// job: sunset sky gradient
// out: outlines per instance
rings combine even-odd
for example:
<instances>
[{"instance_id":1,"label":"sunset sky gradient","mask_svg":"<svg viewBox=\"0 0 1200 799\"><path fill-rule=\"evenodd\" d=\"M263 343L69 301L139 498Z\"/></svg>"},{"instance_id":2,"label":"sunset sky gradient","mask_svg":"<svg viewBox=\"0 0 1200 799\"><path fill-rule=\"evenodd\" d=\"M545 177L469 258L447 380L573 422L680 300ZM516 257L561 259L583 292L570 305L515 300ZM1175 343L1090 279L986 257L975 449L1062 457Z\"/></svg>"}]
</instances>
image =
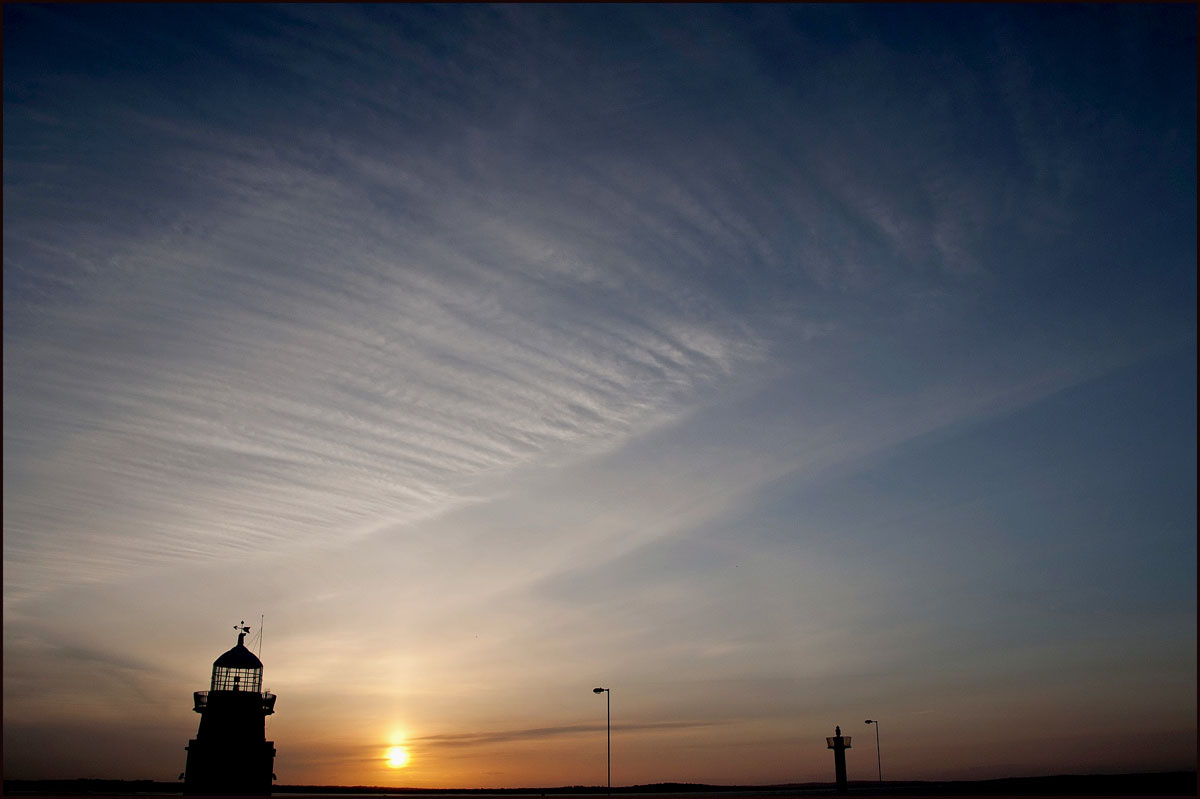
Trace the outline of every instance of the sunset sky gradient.
<instances>
[{"instance_id":1,"label":"sunset sky gradient","mask_svg":"<svg viewBox=\"0 0 1200 799\"><path fill-rule=\"evenodd\" d=\"M1194 768L1196 748L1196 21L1195 5L9 5L4 6L3 707L5 778L176 778L199 719L190 704L242 618L261 636L279 783L484 787L604 784L604 686L612 688L613 782L770 783L833 779L824 735L851 733L850 779L875 778L874 719L879 719L885 779L946 779ZM408 764L389 769L391 746L404 746Z\"/></svg>"}]
</instances>

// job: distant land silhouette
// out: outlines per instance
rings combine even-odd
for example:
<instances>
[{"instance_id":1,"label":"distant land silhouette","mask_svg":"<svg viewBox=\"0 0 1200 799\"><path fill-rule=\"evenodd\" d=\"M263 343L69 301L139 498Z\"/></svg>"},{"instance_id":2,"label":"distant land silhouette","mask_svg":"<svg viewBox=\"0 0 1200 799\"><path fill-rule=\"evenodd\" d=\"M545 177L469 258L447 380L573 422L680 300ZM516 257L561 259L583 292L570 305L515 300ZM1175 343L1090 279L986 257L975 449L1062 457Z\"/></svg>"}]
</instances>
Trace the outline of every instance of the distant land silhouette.
<instances>
[{"instance_id":1,"label":"distant land silhouette","mask_svg":"<svg viewBox=\"0 0 1200 799\"><path fill-rule=\"evenodd\" d=\"M1130 796L1197 796L1197 771L1128 774L1070 775L1007 778L973 781L849 781L849 794L859 796ZM519 788L435 789L369 786L274 785L272 795L297 794L318 797L401 795L408 796L559 796L608 794L605 786L568 786L549 788ZM4 779L4 796L79 796L83 795L136 796L182 794L182 786L176 782L81 779L71 780L16 780ZM836 783L812 782L785 785L727 786L686 783L662 783L611 788L613 794L634 794L647 797L687 794L713 795L726 799L835 795Z\"/></svg>"}]
</instances>

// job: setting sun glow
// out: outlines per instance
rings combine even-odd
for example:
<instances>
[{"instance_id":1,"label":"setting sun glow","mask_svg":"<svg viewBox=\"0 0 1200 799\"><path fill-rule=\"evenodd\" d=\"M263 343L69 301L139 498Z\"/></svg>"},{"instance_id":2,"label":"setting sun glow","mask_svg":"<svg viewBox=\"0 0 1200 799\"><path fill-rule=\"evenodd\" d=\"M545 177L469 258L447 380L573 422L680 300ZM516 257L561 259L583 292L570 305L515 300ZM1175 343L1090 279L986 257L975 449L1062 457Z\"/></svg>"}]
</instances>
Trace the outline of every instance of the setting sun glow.
<instances>
[{"instance_id":1,"label":"setting sun glow","mask_svg":"<svg viewBox=\"0 0 1200 799\"><path fill-rule=\"evenodd\" d=\"M391 768L401 768L407 766L409 759L409 755L405 748L400 746L393 746L388 749L386 753L387 765Z\"/></svg>"}]
</instances>

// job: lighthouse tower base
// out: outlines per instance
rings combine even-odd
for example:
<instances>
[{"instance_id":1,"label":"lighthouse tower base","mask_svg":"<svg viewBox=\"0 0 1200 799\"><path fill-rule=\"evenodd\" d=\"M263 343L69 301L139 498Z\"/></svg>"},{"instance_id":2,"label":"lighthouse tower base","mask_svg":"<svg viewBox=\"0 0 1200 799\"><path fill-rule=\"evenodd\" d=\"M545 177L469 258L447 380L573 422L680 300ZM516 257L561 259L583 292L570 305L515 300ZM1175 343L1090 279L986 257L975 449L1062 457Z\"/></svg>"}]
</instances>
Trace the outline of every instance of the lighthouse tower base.
<instances>
[{"instance_id":1,"label":"lighthouse tower base","mask_svg":"<svg viewBox=\"0 0 1200 799\"><path fill-rule=\"evenodd\" d=\"M216 745L199 739L191 739L187 747L187 759L183 794L195 796L267 796L271 794L273 761L276 751L272 741L262 741L251 747L243 745L228 746Z\"/></svg>"}]
</instances>

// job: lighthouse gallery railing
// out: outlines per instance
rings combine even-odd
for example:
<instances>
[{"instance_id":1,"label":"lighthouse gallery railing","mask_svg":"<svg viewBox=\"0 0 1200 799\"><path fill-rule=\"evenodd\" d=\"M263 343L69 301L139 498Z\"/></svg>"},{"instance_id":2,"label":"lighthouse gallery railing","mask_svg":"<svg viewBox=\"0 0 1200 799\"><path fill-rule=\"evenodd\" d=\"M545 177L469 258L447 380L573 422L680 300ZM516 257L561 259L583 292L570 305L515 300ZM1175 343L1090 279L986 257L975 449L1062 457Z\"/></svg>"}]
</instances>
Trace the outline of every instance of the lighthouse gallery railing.
<instances>
[{"instance_id":1,"label":"lighthouse gallery railing","mask_svg":"<svg viewBox=\"0 0 1200 799\"><path fill-rule=\"evenodd\" d=\"M224 695L237 694L241 694L249 696L257 696L261 702L262 708L265 715L269 715L274 712L273 708L276 700L276 695L269 692L264 692L256 694L232 691L219 691L218 693ZM201 714L208 707L210 691L196 691L194 694L194 711Z\"/></svg>"}]
</instances>

